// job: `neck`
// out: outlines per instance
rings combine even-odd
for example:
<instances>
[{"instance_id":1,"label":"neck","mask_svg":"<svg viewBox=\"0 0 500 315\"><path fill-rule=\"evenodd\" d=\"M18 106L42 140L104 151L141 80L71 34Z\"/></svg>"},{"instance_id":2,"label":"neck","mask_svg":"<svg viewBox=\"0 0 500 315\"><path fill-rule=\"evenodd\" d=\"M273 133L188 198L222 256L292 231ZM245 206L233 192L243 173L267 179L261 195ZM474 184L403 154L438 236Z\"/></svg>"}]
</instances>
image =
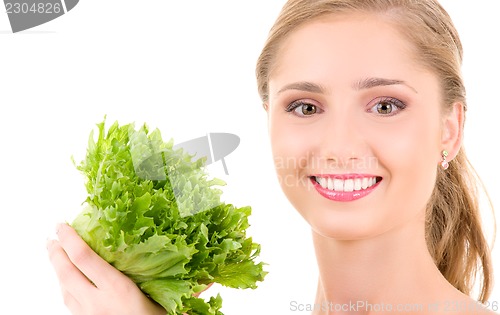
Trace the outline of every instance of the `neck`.
<instances>
[{"instance_id":1,"label":"neck","mask_svg":"<svg viewBox=\"0 0 500 315\"><path fill-rule=\"evenodd\" d=\"M318 262L320 276L317 295L315 304L324 307L312 314L368 314L372 313L383 314L382 305L395 307L399 303L412 305L416 308L419 304L435 302L445 291L450 292L451 286L441 274L434 263L426 245L423 222L417 222L369 239L344 241L332 239L313 232L313 240ZM424 314L426 305L423 310L414 310L415 314ZM344 307L344 311L339 311L341 306L350 305L349 309ZM406 314L414 313L407 310Z\"/></svg>"}]
</instances>

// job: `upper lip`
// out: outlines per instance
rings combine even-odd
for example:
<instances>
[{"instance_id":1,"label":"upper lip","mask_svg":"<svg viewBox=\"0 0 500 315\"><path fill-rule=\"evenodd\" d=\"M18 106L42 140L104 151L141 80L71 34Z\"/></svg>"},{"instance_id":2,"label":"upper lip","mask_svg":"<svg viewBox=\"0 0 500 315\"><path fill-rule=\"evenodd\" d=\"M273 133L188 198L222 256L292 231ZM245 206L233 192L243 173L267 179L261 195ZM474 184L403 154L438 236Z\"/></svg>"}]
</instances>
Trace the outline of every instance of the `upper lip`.
<instances>
[{"instance_id":1,"label":"upper lip","mask_svg":"<svg viewBox=\"0 0 500 315\"><path fill-rule=\"evenodd\" d=\"M381 176L370 174L349 173L348 173L346 174L314 174L310 175L311 177L328 178L339 179L344 180L360 178L369 178L374 177L381 178Z\"/></svg>"}]
</instances>

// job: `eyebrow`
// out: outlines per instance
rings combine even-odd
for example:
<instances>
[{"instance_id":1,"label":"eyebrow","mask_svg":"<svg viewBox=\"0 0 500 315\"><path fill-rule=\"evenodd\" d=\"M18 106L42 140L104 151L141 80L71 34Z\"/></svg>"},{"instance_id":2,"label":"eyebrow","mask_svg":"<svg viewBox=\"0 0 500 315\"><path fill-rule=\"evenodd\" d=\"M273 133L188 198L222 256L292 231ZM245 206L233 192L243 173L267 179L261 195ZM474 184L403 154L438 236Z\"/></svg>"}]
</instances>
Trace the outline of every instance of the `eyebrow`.
<instances>
[{"instance_id":1,"label":"eyebrow","mask_svg":"<svg viewBox=\"0 0 500 315\"><path fill-rule=\"evenodd\" d=\"M278 91L277 95L278 95L285 91L290 90L298 90L307 92L325 94L326 89L321 86L321 85L310 82L302 81L304 82L296 82L288 84L283 87Z\"/></svg>"},{"instance_id":2,"label":"eyebrow","mask_svg":"<svg viewBox=\"0 0 500 315\"><path fill-rule=\"evenodd\" d=\"M353 88L356 90L368 89L380 86L401 85L403 85L409 88L418 94L418 91L403 80L392 79L378 78L366 78L361 80L360 80L353 85Z\"/></svg>"},{"instance_id":3,"label":"eyebrow","mask_svg":"<svg viewBox=\"0 0 500 315\"><path fill-rule=\"evenodd\" d=\"M403 85L409 88L418 94L417 90L402 80L393 79L379 78L373 77L375 78L368 78L362 79L353 84L353 89L358 90L368 89L380 86ZM305 81L301 82L296 82L288 84L283 87L278 91L277 95L278 95L288 90L296 90L308 92L312 93L325 94L326 89L322 86L318 84L310 82Z\"/></svg>"}]
</instances>

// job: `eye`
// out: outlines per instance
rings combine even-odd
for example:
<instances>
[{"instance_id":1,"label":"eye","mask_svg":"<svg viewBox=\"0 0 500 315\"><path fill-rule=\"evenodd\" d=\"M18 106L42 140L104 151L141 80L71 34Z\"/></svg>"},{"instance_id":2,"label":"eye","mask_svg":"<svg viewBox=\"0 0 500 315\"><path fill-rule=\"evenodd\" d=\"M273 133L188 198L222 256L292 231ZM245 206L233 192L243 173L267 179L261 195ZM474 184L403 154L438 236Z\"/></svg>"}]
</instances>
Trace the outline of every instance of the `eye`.
<instances>
[{"instance_id":1,"label":"eye","mask_svg":"<svg viewBox=\"0 0 500 315\"><path fill-rule=\"evenodd\" d=\"M376 114L383 116L391 116L395 115L400 111L406 109L406 104L399 100L391 97L382 97L384 98L379 98L375 100L374 104L369 111Z\"/></svg>"},{"instance_id":2,"label":"eye","mask_svg":"<svg viewBox=\"0 0 500 315\"><path fill-rule=\"evenodd\" d=\"M285 111L288 112L293 112L293 114L298 116L300 117L304 117L311 116L318 113L321 113L322 111L318 106L301 100L302 101L297 101L293 102L286 107Z\"/></svg>"}]
</instances>

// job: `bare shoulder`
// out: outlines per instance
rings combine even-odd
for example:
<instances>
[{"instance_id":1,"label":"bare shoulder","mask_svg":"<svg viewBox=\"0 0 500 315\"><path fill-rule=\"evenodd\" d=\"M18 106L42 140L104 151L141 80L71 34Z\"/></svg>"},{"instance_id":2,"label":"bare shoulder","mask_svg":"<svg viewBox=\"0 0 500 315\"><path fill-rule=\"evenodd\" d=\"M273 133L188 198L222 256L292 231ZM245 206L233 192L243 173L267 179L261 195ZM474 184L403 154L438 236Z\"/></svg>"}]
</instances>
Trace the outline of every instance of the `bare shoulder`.
<instances>
[{"instance_id":1,"label":"bare shoulder","mask_svg":"<svg viewBox=\"0 0 500 315\"><path fill-rule=\"evenodd\" d=\"M441 311L446 314L467 315L500 315L500 314L496 312L500 309L500 301L490 301L482 303L460 292L459 294L455 294L450 296L445 302L441 304Z\"/></svg>"},{"instance_id":2,"label":"bare shoulder","mask_svg":"<svg viewBox=\"0 0 500 315\"><path fill-rule=\"evenodd\" d=\"M468 313L468 314L472 314L491 315L500 315L497 312L500 306L498 304L499 302L495 301L497 302L488 302L484 304L477 302L479 306L473 311Z\"/></svg>"},{"instance_id":3,"label":"bare shoulder","mask_svg":"<svg viewBox=\"0 0 500 315\"><path fill-rule=\"evenodd\" d=\"M475 300L469 297L467 297L462 305L465 306L465 309L462 309L464 315L500 315L496 312L500 306L498 301L482 303Z\"/></svg>"},{"instance_id":4,"label":"bare shoulder","mask_svg":"<svg viewBox=\"0 0 500 315\"><path fill-rule=\"evenodd\" d=\"M467 314L471 314L492 315L499 315L498 310L499 312L500 305L500 301L488 301L484 303L479 302L470 298L470 303L475 306L471 308Z\"/></svg>"},{"instance_id":5,"label":"bare shoulder","mask_svg":"<svg viewBox=\"0 0 500 315\"><path fill-rule=\"evenodd\" d=\"M479 309L479 307L474 310L469 311L465 314L470 315L499 315L499 314L486 307L481 305Z\"/></svg>"}]
</instances>

